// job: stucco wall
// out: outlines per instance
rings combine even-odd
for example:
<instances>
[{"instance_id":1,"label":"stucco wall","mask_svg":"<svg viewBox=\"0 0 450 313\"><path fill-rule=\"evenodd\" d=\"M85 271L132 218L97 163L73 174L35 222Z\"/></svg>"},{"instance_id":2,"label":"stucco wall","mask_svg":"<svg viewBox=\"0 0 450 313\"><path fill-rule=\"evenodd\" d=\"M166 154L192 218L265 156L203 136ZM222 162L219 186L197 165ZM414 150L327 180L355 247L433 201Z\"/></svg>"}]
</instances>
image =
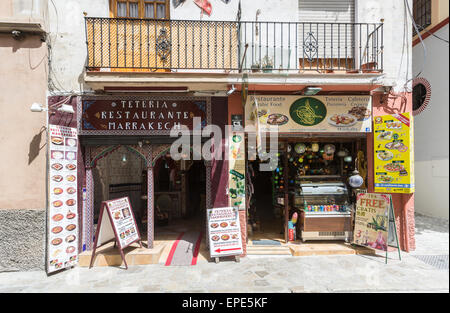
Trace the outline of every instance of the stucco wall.
<instances>
[{"instance_id":1,"label":"stucco wall","mask_svg":"<svg viewBox=\"0 0 450 313\"><path fill-rule=\"evenodd\" d=\"M425 110L415 117L415 148L416 190L416 211L431 216L449 218L449 124L448 120L449 114L449 93L448 89L449 73L449 48L448 44L430 35L424 41L426 46L427 56L424 64L424 50L420 43L413 47L413 70L414 76L421 71L420 77L426 78L431 85L431 101ZM435 33L438 37L449 39L449 28L448 24Z\"/></svg>"},{"instance_id":2,"label":"stucco wall","mask_svg":"<svg viewBox=\"0 0 450 313\"><path fill-rule=\"evenodd\" d=\"M33 113L29 110L33 102L46 104L47 77L46 73L47 67L46 45L42 42L38 36L30 36L21 41L14 40L11 36L1 34L0 39L0 53L1 57L0 68L0 86L2 86L0 96L0 171L1 175L0 180L0 209L40 209L45 208L45 193L46 149L45 114Z\"/></svg>"}]
</instances>

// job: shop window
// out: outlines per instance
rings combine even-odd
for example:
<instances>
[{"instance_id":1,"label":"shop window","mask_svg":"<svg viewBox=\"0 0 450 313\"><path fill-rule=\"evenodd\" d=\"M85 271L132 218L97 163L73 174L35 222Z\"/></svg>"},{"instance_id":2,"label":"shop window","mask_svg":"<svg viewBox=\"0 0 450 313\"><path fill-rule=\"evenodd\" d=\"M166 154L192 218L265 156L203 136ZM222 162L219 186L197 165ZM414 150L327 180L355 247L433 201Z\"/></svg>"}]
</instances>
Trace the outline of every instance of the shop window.
<instances>
[{"instance_id":1,"label":"shop window","mask_svg":"<svg viewBox=\"0 0 450 313\"><path fill-rule=\"evenodd\" d=\"M415 23L416 23L419 30L420 31L431 25L431 0L414 0L413 3L413 15ZM415 29L413 27L413 35L416 35Z\"/></svg>"},{"instance_id":2,"label":"shop window","mask_svg":"<svg viewBox=\"0 0 450 313\"><path fill-rule=\"evenodd\" d=\"M170 5L169 0L111 0L110 5L111 13L114 17L127 18L157 19L169 19Z\"/></svg>"},{"instance_id":3,"label":"shop window","mask_svg":"<svg viewBox=\"0 0 450 313\"><path fill-rule=\"evenodd\" d=\"M431 86L429 82L425 79L423 78L418 78L414 80L413 85L413 115L415 116L423 112L428 105L430 101L431 97Z\"/></svg>"}]
</instances>

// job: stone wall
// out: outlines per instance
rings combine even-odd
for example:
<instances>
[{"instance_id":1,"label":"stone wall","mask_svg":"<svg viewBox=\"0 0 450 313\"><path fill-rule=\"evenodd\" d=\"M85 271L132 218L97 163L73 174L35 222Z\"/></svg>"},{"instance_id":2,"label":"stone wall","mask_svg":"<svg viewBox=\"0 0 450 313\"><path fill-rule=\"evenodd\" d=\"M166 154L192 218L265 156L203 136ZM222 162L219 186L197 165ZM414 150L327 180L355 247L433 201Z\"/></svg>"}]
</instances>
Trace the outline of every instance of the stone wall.
<instances>
[{"instance_id":1,"label":"stone wall","mask_svg":"<svg viewBox=\"0 0 450 313\"><path fill-rule=\"evenodd\" d=\"M5 271L45 270L45 265L46 222L46 218L45 209L0 209L0 272Z\"/></svg>"}]
</instances>

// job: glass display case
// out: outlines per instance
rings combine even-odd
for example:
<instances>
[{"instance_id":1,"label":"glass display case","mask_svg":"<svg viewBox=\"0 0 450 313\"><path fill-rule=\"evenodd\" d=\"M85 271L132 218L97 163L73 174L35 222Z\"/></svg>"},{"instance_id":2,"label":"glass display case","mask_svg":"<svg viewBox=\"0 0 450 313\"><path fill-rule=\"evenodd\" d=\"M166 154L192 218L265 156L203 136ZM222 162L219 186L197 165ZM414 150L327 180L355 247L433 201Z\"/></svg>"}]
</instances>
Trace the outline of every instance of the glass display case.
<instances>
[{"instance_id":1,"label":"glass display case","mask_svg":"<svg viewBox=\"0 0 450 313\"><path fill-rule=\"evenodd\" d=\"M320 179L310 179L297 182L297 187L293 196L292 203L294 207L300 210L300 228L299 233L303 241L310 240L350 240L352 227L352 207L347 187L345 183L332 177L328 180Z\"/></svg>"}]
</instances>

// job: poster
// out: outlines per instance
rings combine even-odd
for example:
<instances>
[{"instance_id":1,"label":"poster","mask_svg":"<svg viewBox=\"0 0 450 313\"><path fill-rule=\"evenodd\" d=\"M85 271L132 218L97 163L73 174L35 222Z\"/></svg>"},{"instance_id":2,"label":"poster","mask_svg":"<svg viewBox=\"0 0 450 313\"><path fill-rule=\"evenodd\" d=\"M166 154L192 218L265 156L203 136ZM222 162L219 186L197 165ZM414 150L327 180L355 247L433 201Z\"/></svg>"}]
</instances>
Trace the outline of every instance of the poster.
<instances>
[{"instance_id":1,"label":"poster","mask_svg":"<svg viewBox=\"0 0 450 313\"><path fill-rule=\"evenodd\" d=\"M209 239L210 254L211 258L218 257L236 255L240 255L243 253L241 233L238 208L226 207L224 208L215 208L207 210L208 221Z\"/></svg>"},{"instance_id":2,"label":"poster","mask_svg":"<svg viewBox=\"0 0 450 313\"><path fill-rule=\"evenodd\" d=\"M111 235L109 224L113 226L119 246L122 249L139 240L140 240L140 236L134 217L128 197L113 200L105 201L103 208L108 210L109 214L103 214L103 217L99 234L99 239L103 237L103 241L99 241L98 245L108 240L105 236L106 231L106 236ZM107 220L111 217L111 223Z\"/></svg>"},{"instance_id":3,"label":"poster","mask_svg":"<svg viewBox=\"0 0 450 313\"><path fill-rule=\"evenodd\" d=\"M245 210L246 206L245 173L246 166L245 155L245 133L241 132L230 132L230 137L228 141L229 152L228 156L229 156L229 205L232 207L238 208L240 210Z\"/></svg>"},{"instance_id":4,"label":"poster","mask_svg":"<svg viewBox=\"0 0 450 313\"><path fill-rule=\"evenodd\" d=\"M356 96L352 95L344 96L296 96L274 95L260 95L256 96L249 96L245 108L245 126L252 125L259 127L261 131L270 132L270 126L278 126L278 131L284 133L309 132L372 132L372 100L371 96ZM253 111L257 102L257 114Z\"/></svg>"},{"instance_id":5,"label":"poster","mask_svg":"<svg viewBox=\"0 0 450 313\"><path fill-rule=\"evenodd\" d=\"M386 251L388 244L389 220L389 214L392 200L390 195L370 193L359 193L357 196L355 220L355 225L353 243L358 245L365 246L375 249Z\"/></svg>"},{"instance_id":6,"label":"poster","mask_svg":"<svg viewBox=\"0 0 450 313\"><path fill-rule=\"evenodd\" d=\"M413 193L415 188L414 181L414 177L413 130L413 121L410 113L403 113L398 115L393 115L379 116L374 118L374 155L375 176L374 180L375 186L375 192L386 193Z\"/></svg>"},{"instance_id":7,"label":"poster","mask_svg":"<svg viewBox=\"0 0 450 313\"><path fill-rule=\"evenodd\" d=\"M49 194L47 232L47 272L49 273L75 265L78 259L78 237L77 180L77 153L78 141L76 128L72 128L54 125L49 125L49 181L48 186Z\"/></svg>"}]
</instances>

